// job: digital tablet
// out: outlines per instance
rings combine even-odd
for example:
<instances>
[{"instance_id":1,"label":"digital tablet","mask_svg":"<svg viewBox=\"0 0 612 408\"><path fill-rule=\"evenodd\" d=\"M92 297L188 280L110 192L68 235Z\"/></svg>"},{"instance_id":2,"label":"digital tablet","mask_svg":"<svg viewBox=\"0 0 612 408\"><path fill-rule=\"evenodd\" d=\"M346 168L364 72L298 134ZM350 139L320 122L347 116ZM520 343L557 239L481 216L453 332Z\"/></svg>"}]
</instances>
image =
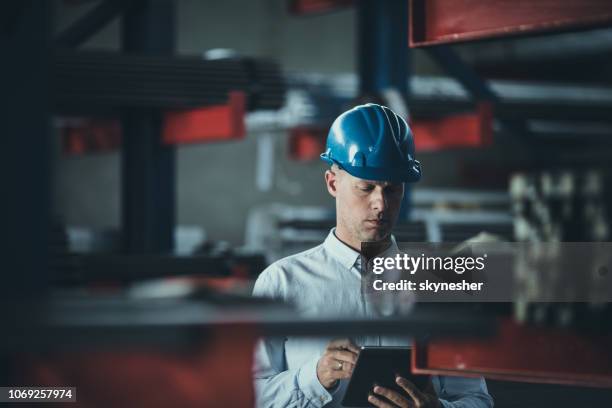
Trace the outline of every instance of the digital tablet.
<instances>
[{"instance_id":1,"label":"digital tablet","mask_svg":"<svg viewBox=\"0 0 612 408\"><path fill-rule=\"evenodd\" d=\"M395 382L396 373L412 382L418 388L422 390L426 387L430 377L426 375L414 375L410 373L411 361L411 347L386 347L366 346L361 348L354 370L342 402L343 407L370 407L371 405L368 401L369 394L376 384L399 392L405 396L406 392Z\"/></svg>"}]
</instances>

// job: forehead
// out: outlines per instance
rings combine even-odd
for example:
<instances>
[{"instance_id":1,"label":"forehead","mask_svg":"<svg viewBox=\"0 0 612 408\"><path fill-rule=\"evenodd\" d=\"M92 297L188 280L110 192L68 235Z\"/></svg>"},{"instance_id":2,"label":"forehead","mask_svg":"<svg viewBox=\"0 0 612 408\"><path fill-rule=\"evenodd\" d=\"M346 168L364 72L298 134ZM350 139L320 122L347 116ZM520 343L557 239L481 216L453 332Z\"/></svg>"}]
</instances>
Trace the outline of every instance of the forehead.
<instances>
[{"instance_id":1,"label":"forehead","mask_svg":"<svg viewBox=\"0 0 612 408\"><path fill-rule=\"evenodd\" d=\"M383 187L390 186L394 186L402 184L401 182L397 182L395 183L387 181L380 181L363 179L355 177L347 173L351 178L352 182L356 184L361 184L374 185Z\"/></svg>"}]
</instances>

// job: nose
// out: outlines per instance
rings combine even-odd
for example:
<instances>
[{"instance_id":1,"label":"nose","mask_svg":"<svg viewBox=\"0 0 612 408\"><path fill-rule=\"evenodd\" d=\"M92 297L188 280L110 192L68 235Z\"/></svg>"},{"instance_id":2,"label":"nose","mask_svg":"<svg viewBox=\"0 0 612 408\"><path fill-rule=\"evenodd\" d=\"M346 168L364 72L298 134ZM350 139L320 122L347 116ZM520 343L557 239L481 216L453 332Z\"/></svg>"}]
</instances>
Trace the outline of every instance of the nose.
<instances>
[{"instance_id":1,"label":"nose","mask_svg":"<svg viewBox=\"0 0 612 408\"><path fill-rule=\"evenodd\" d=\"M388 208L388 199L387 195L384 190L381 186L377 186L371 195L371 201L370 205L372 210L378 212L385 212Z\"/></svg>"}]
</instances>

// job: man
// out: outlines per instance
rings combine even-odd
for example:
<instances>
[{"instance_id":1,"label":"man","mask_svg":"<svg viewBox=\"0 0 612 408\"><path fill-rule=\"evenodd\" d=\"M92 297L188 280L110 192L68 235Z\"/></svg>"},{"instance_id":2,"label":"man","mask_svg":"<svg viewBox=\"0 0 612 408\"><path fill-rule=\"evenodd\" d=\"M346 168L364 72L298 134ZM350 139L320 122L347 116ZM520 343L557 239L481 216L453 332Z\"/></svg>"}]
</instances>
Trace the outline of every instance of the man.
<instances>
[{"instance_id":1,"label":"man","mask_svg":"<svg viewBox=\"0 0 612 408\"><path fill-rule=\"evenodd\" d=\"M362 242L386 243L388 250L398 250L391 231L397 220L406 182L419 181L421 174L420 163L414 159L413 135L405 121L388 108L374 104L365 104L341 114L333 124L327 139L327 149L320 157L332 167L325 172L326 188L336 202L336 224L322 245L278 261L262 272L255 285L254 295L281 299L291 303L305 316L335 315L339 316L377 316L378 312L362 290L359 253ZM307 407L340 406L359 351L358 345L400 345L406 339L395 339L378 336L365 336L351 339L274 338L262 340L256 352L255 383L258 405L268 407ZM370 402L376 407L492 407L492 402L483 379L433 377L429 389L419 390L406 379L398 377L397 382L406 393L401 394L377 385L371 391Z\"/></svg>"}]
</instances>

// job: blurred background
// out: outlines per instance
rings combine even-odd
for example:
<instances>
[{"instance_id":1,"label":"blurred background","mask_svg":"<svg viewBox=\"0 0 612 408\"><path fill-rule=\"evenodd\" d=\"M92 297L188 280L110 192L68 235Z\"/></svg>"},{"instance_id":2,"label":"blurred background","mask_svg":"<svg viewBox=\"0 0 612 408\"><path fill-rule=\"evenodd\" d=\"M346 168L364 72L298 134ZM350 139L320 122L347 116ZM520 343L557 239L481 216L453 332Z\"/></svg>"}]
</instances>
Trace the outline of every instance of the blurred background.
<instances>
[{"instance_id":1,"label":"blurred background","mask_svg":"<svg viewBox=\"0 0 612 408\"><path fill-rule=\"evenodd\" d=\"M533 242L609 242L612 201L612 7L606 0L519 1L369 0L125 0L4 1L1 14L5 104L3 157L6 215L4 317L16 327L3 345L6 358L31 350L57 350L70 344L114 350L121 345L180 345L207 328L204 365L187 369L196 378L221 370L229 376L236 374L212 356L241 348L240 373L248 382L249 349L257 334L271 330L296 332L294 316L281 305L255 301L247 296L257 275L274 260L320 244L335 223L334 202L323 185L324 163L319 159L333 118L358 103L384 103L410 121L424 178L408 188L395 234L399 241L460 243L468 239ZM595 405L611 401L610 304L541 305L530 302L543 283L532 282L513 305L499 305L484 319L466 322L466 332L492 326L501 315L513 324L492 356L505 352L512 337L528 344L559 344L559 348L540 360L518 356L513 379L529 383L501 382L502 363L490 359L491 391L500 406ZM32 369L18 375L48 384L87 379L90 405L116 402L95 387L106 357L84 362L83 358L44 360L29 354ZM171 366L177 361L122 354L117 365L128 360L135 371ZM232 402L211 399L208 389L194 391L193 398L210 406L249 405L251 390ZM443 314L431 310L432 326L423 331L449 330ZM589 353L590 359L557 365L559 357ZM223 330L247 330L238 347ZM216 324L237 316L240 328L218 329ZM137 393L130 397L133 404L152 404ZM185 338L166 338L189 325ZM607 270L593 275L593 280L610 279ZM116 375L117 366L108 363L107 372ZM7 368L5 378L20 378ZM128 372L120 375L126 381L135 381ZM523 333L525 327L542 331ZM142 391L152 383L141 381Z\"/></svg>"}]
</instances>

